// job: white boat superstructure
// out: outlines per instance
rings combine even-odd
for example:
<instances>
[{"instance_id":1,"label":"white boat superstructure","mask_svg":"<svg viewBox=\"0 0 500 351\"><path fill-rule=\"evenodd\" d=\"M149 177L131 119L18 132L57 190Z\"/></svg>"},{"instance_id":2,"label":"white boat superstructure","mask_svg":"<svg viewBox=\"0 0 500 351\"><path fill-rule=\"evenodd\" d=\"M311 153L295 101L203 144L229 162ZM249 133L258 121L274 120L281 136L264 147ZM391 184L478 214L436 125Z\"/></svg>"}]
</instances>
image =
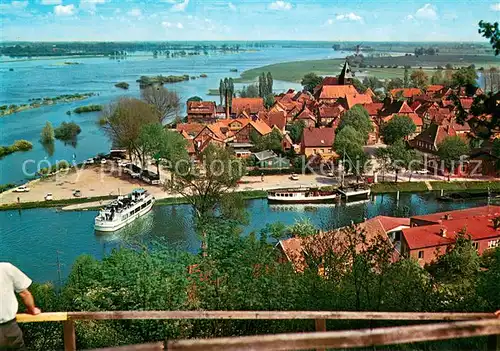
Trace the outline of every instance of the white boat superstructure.
<instances>
[{"instance_id":1,"label":"white boat superstructure","mask_svg":"<svg viewBox=\"0 0 500 351\"><path fill-rule=\"evenodd\" d=\"M293 189L273 190L269 191L267 197L269 202L282 203L291 203L289 204L298 203L317 203L333 201L339 196L333 191L324 191L317 189L302 189Z\"/></svg>"},{"instance_id":2,"label":"white boat superstructure","mask_svg":"<svg viewBox=\"0 0 500 351\"><path fill-rule=\"evenodd\" d=\"M154 204L155 200L154 196L145 190L143 189L137 189L125 196L121 196L117 199L109 204L103 209L99 213L95 220L95 230L102 232L113 232L122 228L136 219L148 213Z\"/></svg>"}]
</instances>

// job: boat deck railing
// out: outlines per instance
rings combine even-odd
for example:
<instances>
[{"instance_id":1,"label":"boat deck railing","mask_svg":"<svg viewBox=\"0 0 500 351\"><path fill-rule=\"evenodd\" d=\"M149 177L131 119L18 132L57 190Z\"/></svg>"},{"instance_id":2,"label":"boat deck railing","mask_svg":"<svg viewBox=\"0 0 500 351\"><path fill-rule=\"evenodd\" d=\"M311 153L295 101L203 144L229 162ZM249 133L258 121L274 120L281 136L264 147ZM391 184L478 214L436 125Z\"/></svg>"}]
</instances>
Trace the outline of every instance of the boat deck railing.
<instances>
[{"instance_id":1,"label":"boat deck railing","mask_svg":"<svg viewBox=\"0 0 500 351\"><path fill-rule=\"evenodd\" d=\"M445 312L441 313L405 312L341 312L319 311L114 311L110 312L64 312L44 313L37 315L18 314L17 319L18 323L49 322L63 322L64 351L77 351L75 322L85 320L228 320L314 320L316 332L202 339L170 340L147 344L101 349L101 351L107 350L150 351L156 350L185 351L205 351L266 350L303 350L307 349L326 350L326 348L346 348L369 347L377 345L387 345L483 336L488 336L488 350L500 350L500 319L493 313L459 313ZM327 320L351 320L418 321L426 324L341 331L327 331ZM439 323L427 323L433 321Z\"/></svg>"}]
</instances>

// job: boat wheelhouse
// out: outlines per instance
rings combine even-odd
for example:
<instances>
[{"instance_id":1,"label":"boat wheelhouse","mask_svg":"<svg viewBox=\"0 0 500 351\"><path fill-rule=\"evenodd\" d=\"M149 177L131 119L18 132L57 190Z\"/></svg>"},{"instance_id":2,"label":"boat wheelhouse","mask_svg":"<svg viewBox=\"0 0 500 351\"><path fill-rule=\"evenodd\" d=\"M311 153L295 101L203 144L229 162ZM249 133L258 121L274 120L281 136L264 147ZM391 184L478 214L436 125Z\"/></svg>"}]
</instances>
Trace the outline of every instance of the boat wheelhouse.
<instances>
[{"instance_id":1,"label":"boat wheelhouse","mask_svg":"<svg viewBox=\"0 0 500 351\"><path fill-rule=\"evenodd\" d=\"M143 189L137 189L125 196L121 196L109 204L103 209L99 213L95 220L95 230L102 232L113 232L124 227L135 220L149 212L154 204L155 200L154 196L145 190Z\"/></svg>"},{"instance_id":2,"label":"boat wheelhouse","mask_svg":"<svg viewBox=\"0 0 500 351\"><path fill-rule=\"evenodd\" d=\"M322 190L315 188L297 188L293 189L288 189L274 190L268 191L267 197L269 202L278 203L316 203L331 202L336 200L338 196L334 190Z\"/></svg>"}]
</instances>

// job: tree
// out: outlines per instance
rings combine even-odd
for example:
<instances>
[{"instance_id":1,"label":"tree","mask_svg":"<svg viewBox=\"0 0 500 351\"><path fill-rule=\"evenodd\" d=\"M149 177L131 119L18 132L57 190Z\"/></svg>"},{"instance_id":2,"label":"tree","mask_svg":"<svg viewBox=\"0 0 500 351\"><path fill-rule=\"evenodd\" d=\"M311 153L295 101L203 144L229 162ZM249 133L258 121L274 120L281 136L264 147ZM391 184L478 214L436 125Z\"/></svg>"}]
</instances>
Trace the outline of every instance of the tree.
<instances>
[{"instance_id":1,"label":"tree","mask_svg":"<svg viewBox=\"0 0 500 351\"><path fill-rule=\"evenodd\" d=\"M53 143L55 139L55 134L54 129L52 125L48 120L41 132L41 138L40 140L42 144L53 144Z\"/></svg>"},{"instance_id":2,"label":"tree","mask_svg":"<svg viewBox=\"0 0 500 351\"><path fill-rule=\"evenodd\" d=\"M62 124L54 130L54 132L55 138L61 140L69 142L70 141L75 141L77 137L81 132L81 129L79 125L73 122L62 122Z\"/></svg>"},{"instance_id":3,"label":"tree","mask_svg":"<svg viewBox=\"0 0 500 351\"><path fill-rule=\"evenodd\" d=\"M384 87L384 83L380 80L375 77L365 77L363 80L363 85L372 89L373 90L379 89Z\"/></svg>"},{"instance_id":4,"label":"tree","mask_svg":"<svg viewBox=\"0 0 500 351\"><path fill-rule=\"evenodd\" d=\"M323 77L319 76L314 73L307 73L303 78L301 82L301 84L304 88L306 90L310 92L311 93L313 93L315 87L322 83L323 79Z\"/></svg>"},{"instance_id":5,"label":"tree","mask_svg":"<svg viewBox=\"0 0 500 351\"><path fill-rule=\"evenodd\" d=\"M225 85L223 80L221 78L219 88L220 104L221 105L223 105L225 96Z\"/></svg>"},{"instance_id":6,"label":"tree","mask_svg":"<svg viewBox=\"0 0 500 351\"><path fill-rule=\"evenodd\" d=\"M386 148L382 148L377 150L376 157L382 164L386 169L391 170L395 172L395 182L398 183L398 175L401 170L406 169L412 171L419 167L419 164L417 156L414 150L408 148L406 142L401 139L398 139L391 145ZM411 172L410 174L410 181L411 179Z\"/></svg>"},{"instance_id":7,"label":"tree","mask_svg":"<svg viewBox=\"0 0 500 351\"><path fill-rule=\"evenodd\" d=\"M491 45L495 52L496 57L500 54L500 32L498 22L493 23L485 22L481 20L479 23L479 29L478 31L484 38L489 39Z\"/></svg>"},{"instance_id":8,"label":"tree","mask_svg":"<svg viewBox=\"0 0 500 351\"><path fill-rule=\"evenodd\" d=\"M142 99L150 105L152 106L157 116L158 121L163 124L165 120L169 119L173 119L179 113L180 107L180 98L175 91L170 91L162 86L151 86L141 90Z\"/></svg>"},{"instance_id":9,"label":"tree","mask_svg":"<svg viewBox=\"0 0 500 351\"><path fill-rule=\"evenodd\" d=\"M273 78L271 72L268 72L267 74L267 78L266 82L267 92L266 96L273 94Z\"/></svg>"},{"instance_id":10,"label":"tree","mask_svg":"<svg viewBox=\"0 0 500 351\"><path fill-rule=\"evenodd\" d=\"M142 125L137 143L137 148L142 154L142 159L145 160L147 156L155 160L157 168L158 175L160 175L159 165L162 163L170 170L175 167L176 162L180 162L188 159L187 148L186 150L187 142L179 133L165 129L160 123L151 123L151 124Z\"/></svg>"},{"instance_id":11,"label":"tree","mask_svg":"<svg viewBox=\"0 0 500 351\"><path fill-rule=\"evenodd\" d=\"M488 252L483 253L483 257L488 256L490 257L490 261L488 265L485 270L481 271L478 278L477 290L479 295L483 298L486 303L487 309L495 310L500 304L500 294L497 293L500 291L500 248L495 248L497 249L492 249Z\"/></svg>"},{"instance_id":12,"label":"tree","mask_svg":"<svg viewBox=\"0 0 500 351\"><path fill-rule=\"evenodd\" d=\"M352 83L357 91L361 93L363 93L367 90L367 86L359 80L355 78L352 81Z\"/></svg>"},{"instance_id":13,"label":"tree","mask_svg":"<svg viewBox=\"0 0 500 351\"><path fill-rule=\"evenodd\" d=\"M251 141L254 146L252 149L253 152L258 152L268 150L274 151L278 153L283 153L282 142L283 137L279 130L273 129L270 133L264 136L261 136L254 131L251 133L250 137Z\"/></svg>"},{"instance_id":14,"label":"tree","mask_svg":"<svg viewBox=\"0 0 500 351\"><path fill-rule=\"evenodd\" d=\"M405 66L404 71L403 88L408 88L410 84L409 73L409 67L407 66Z\"/></svg>"},{"instance_id":15,"label":"tree","mask_svg":"<svg viewBox=\"0 0 500 351\"><path fill-rule=\"evenodd\" d=\"M336 135L333 147L338 155L347 162L343 166L343 167L359 176L364 172L365 167L367 164L367 156L364 151L363 147L365 140L362 134L353 126L348 125L343 128Z\"/></svg>"},{"instance_id":16,"label":"tree","mask_svg":"<svg viewBox=\"0 0 500 351\"><path fill-rule=\"evenodd\" d=\"M259 88L256 84L252 84L248 86L244 86L240 92L240 97L245 98L254 98L259 97Z\"/></svg>"},{"instance_id":17,"label":"tree","mask_svg":"<svg viewBox=\"0 0 500 351\"><path fill-rule=\"evenodd\" d=\"M473 67L462 67L455 71L452 76L452 82L451 82L453 86L457 87L476 86L477 82L476 81L478 77L476 71Z\"/></svg>"},{"instance_id":18,"label":"tree","mask_svg":"<svg viewBox=\"0 0 500 351\"><path fill-rule=\"evenodd\" d=\"M387 84L387 90L391 91L390 90L403 88L405 84L404 83L400 78L393 78L395 79L391 79Z\"/></svg>"},{"instance_id":19,"label":"tree","mask_svg":"<svg viewBox=\"0 0 500 351\"><path fill-rule=\"evenodd\" d=\"M442 141L438 146L438 155L441 161L448 170L448 182L450 179L451 173L453 173L458 165L469 152L469 146L461 137L457 136L449 136Z\"/></svg>"},{"instance_id":20,"label":"tree","mask_svg":"<svg viewBox=\"0 0 500 351\"><path fill-rule=\"evenodd\" d=\"M109 105L103 110L103 114L99 123L101 127L107 135L113 145L127 149L129 153L135 155L143 165L145 162L142 151L138 143L140 134L142 127L148 124L158 123L158 115L154 108L146 102L132 98L122 98L117 101Z\"/></svg>"},{"instance_id":21,"label":"tree","mask_svg":"<svg viewBox=\"0 0 500 351\"><path fill-rule=\"evenodd\" d=\"M270 93L264 97L264 106L268 109L272 107L274 105L275 101L275 97L273 93Z\"/></svg>"},{"instance_id":22,"label":"tree","mask_svg":"<svg viewBox=\"0 0 500 351\"><path fill-rule=\"evenodd\" d=\"M413 71L410 77L412 84L416 87L420 89L424 89L427 87L428 83L428 77L426 73L421 69L420 69Z\"/></svg>"},{"instance_id":23,"label":"tree","mask_svg":"<svg viewBox=\"0 0 500 351\"><path fill-rule=\"evenodd\" d=\"M360 105L355 105L355 106L342 115L339 125L336 131L338 134L344 127L350 126L354 128L361 136L363 140L363 145L368 140L369 134L373 128L368 112Z\"/></svg>"},{"instance_id":24,"label":"tree","mask_svg":"<svg viewBox=\"0 0 500 351\"><path fill-rule=\"evenodd\" d=\"M191 101L200 102L204 100L200 97L198 96L193 96L191 97L186 101L189 102Z\"/></svg>"},{"instance_id":25,"label":"tree","mask_svg":"<svg viewBox=\"0 0 500 351\"><path fill-rule=\"evenodd\" d=\"M292 124L288 124L287 123L286 128L289 132L290 137L295 144L297 144L301 141L304 128L306 127L305 121L301 120L295 120Z\"/></svg>"},{"instance_id":26,"label":"tree","mask_svg":"<svg viewBox=\"0 0 500 351\"><path fill-rule=\"evenodd\" d=\"M385 123L382 127L381 133L385 143L388 144L392 144L400 139L404 139L409 136L416 132L416 126L412 119L408 116L404 115L395 115L389 122Z\"/></svg>"},{"instance_id":27,"label":"tree","mask_svg":"<svg viewBox=\"0 0 500 351\"><path fill-rule=\"evenodd\" d=\"M431 78L431 84L436 85L442 84L443 82L443 75L441 70L436 70L433 74Z\"/></svg>"},{"instance_id":28,"label":"tree","mask_svg":"<svg viewBox=\"0 0 500 351\"><path fill-rule=\"evenodd\" d=\"M204 224L208 223L219 217L226 218L232 213L216 210L221 209L220 205L230 197L237 186L238 182L245 173L245 167L241 159L236 158L229 149L223 149L210 143L199 156L199 162L195 164L187 161L179 162L173 170L173 177L165 183L165 189L180 195L192 206L198 228L202 231L203 243L205 250L208 244L206 231L203 228Z\"/></svg>"},{"instance_id":29,"label":"tree","mask_svg":"<svg viewBox=\"0 0 500 351\"><path fill-rule=\"evenodd\" d=\"M309 218L305 217L294 220L296 222L285 230L289 232L291 237L303 238L309 236L316 234L317 234L318 231L316 227L312 223Z\"/></svg>"}]
</instances>

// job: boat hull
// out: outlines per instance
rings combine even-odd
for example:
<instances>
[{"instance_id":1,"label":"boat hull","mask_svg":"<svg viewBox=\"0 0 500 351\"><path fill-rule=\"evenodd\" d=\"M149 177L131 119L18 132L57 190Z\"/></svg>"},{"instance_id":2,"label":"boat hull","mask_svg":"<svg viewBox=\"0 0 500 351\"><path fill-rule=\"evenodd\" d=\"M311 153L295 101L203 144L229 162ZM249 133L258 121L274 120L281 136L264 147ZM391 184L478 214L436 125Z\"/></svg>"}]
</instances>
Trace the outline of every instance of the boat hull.
<instances>
[{"instance_id":1,"label":"boat hull","mask_svg":"<svg viewBox=\"0 0 500 351\"><path fill-rule=\"evenodd\" d=\"M145 215L150 212L154 204L155 200L153 197L150 205L130 216L124 221L118 221L108 222L104 221L95 223L94 229L99 232L114 232L118 230L123 228L137 219Z\"/></svg>"},{"instance_id":2,"label":"boat hull","mask_svg":"<svg viewBox=\"0 0 500 351\"><path fill-rule=\"evenodd\" d=\"M292 198L281 197L271 196L269 194L267 198L269 203L292 204L300 204L323 203L335 202L338 198L338 195L335 194L331 195L314 197Z\"/></svg>"}]
</instances>

